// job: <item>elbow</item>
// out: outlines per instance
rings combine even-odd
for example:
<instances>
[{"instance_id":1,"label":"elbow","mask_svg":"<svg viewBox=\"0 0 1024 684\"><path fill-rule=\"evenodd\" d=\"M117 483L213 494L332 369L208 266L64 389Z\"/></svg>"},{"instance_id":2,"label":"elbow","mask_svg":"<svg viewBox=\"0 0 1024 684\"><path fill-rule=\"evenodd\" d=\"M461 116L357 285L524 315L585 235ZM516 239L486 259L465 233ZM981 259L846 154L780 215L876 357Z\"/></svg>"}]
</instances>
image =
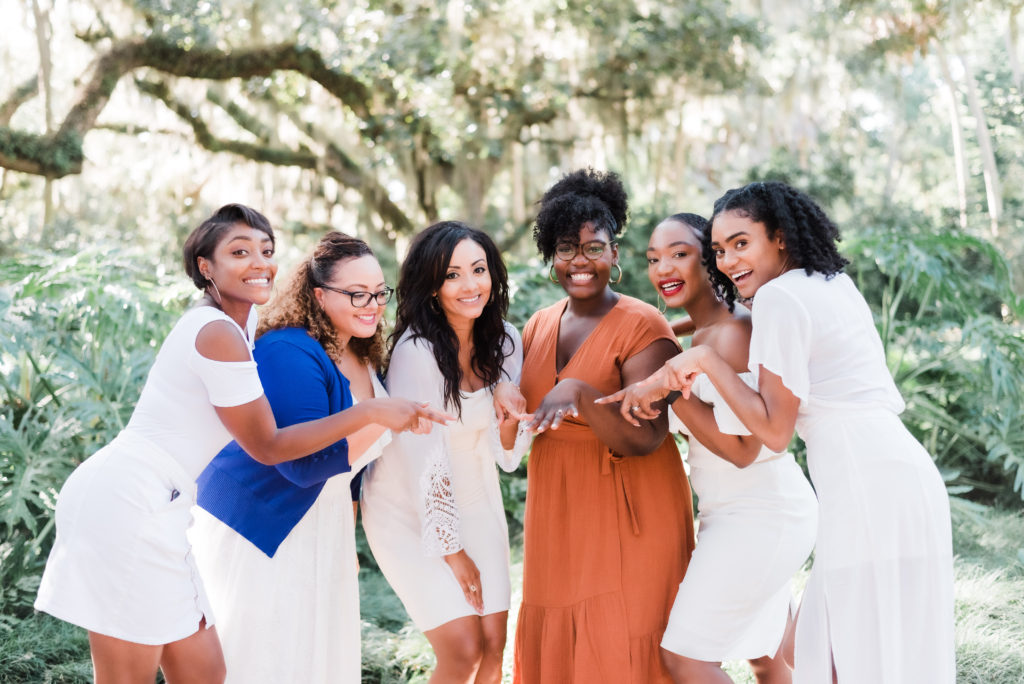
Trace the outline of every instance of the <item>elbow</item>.
<instances>
[{"instance_id":1,"label":"elbow","mask_svg":"<svg viewBox=\"0 0 1024 684\"><path fill-rule=\"evenodd\" d=\"M792 434L786 435L774 435L764 440L764 443L767 448L774 452L781 452L786 451L792 438Z\"/></svg>"},{"instance_id":2,"label":"elbow","mask_svg":"<svg viewBox=\"0 0 1024 684\"><path fill-rule=\"evenodd\" d=\"M278 450L273 448L269 443L256 448L245 448L251 458L261 464L267 466L275 466L286 460Z\"/></svg>"}]
</instances>

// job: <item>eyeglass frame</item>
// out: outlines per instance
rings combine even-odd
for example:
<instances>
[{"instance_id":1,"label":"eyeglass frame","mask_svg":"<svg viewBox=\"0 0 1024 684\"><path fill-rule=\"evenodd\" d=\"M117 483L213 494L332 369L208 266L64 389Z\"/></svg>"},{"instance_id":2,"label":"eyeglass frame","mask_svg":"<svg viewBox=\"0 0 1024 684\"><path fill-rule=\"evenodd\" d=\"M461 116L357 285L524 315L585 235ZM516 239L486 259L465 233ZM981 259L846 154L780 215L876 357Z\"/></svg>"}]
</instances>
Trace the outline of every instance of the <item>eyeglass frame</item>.
<instances>
[{"instance_id":1,"label":"eyeglass frame","mask_svg":"<svg viewBox=\"0 0 1024 684\"><path fill-rule=\"evenodd\" d=\"M601 258L609 247L613 248L616 244L614 241L608 242L601 240L591 240L583 243L575 243L574 248L574 252L571 257L566 258L558 254L559 246L564 245L568 246L573 243L562 242L555 246L554 252L554 256L560 260L566 262L571 262L577 255L582 254L588 261L595 261ZM584 250L585 246L597 243L602 245L602 252L592 257L587 255Z\"/></svg>"},{"instance_id":2,"label":"eyeglass frame","mask_svg":"<svg viewBox=\"0 0 1024 684\"><path fill-rule=\"evenodd\" d=\"M384 289L376 292L362 291L349 291L331 286L322 284L315 286L331 291L349 296L351 305L355 308L364 308L369 306L371 299L375 300L378 306L386 306L393 295L394 289L386 285ZM355 299L359 295L370 295L363 304L356 304ZM384 303L379 300L381 295L385 295Z\"/></svg>"}]
</instances>

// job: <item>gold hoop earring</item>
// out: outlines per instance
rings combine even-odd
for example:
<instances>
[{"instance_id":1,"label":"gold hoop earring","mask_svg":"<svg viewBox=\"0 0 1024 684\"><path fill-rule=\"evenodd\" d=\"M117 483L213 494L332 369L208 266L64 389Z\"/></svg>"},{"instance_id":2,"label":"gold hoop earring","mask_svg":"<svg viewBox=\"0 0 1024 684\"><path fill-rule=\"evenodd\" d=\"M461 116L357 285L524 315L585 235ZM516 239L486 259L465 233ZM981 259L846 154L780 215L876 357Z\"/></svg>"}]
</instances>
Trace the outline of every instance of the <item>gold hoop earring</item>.
<instances>
[{"instance_id":1,"label":"gold hoop earring","mask_svg":"<svg viewBox=\"0 0 1024 684\"><path fill-rule=\"evenodd\" d=\"M616 263L612 265L620 270L617 278L610 283L617 284L621 282L623 275L623 271L620 265Z\"/></svg>"},{"instance_id":2,"label":"gold hoop earring","mask_svg":"<svg viewBox=\"0 0 1024 684\"><path fill-rule=\"evenodd\" d=\"M658 310L660 314L665 314L667 310L667 302L658 292L657 296L658 306ZM664 309L662 306L664 303Z\"/></svg>"},{"instance_id":3,"label":"gold hoop earring","mask_svg":"<svg viewBox=\"0 0 1024 684\"><path fill-rule=\"evenodd\" d=\"M554 265L553 263L549 269L548 277L549 275L549 280L554 283L558 283L557 277L555 274L554 269Z\"/></svg>"}]
</instances>

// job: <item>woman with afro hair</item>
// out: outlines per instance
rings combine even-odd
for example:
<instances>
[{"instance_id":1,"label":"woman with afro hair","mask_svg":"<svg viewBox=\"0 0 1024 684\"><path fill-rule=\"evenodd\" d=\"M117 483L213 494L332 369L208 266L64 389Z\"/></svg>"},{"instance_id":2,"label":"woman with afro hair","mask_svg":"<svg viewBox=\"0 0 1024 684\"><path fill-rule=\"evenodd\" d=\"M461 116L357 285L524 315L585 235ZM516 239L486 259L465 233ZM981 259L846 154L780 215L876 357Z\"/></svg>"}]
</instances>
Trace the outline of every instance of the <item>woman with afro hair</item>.
<instances>
[{"instance_id":1,"label":"woman with afro hair","mask_svg":"<svg viewBox=\"0 0 1024 684\"><path fill-rule=\"evenodd\" d=\"M715 203L712 231L704 240L713 285L729 300L737 297L753 301L749 368L758 381L752 390L715 351L699 344L673 359L648 380L608 399L622 401L621 412L649 416L648 403L678 389L688 394L696 377L704 372L747 428L771 449L784 449L796 431L806 443L808 468L819 500L819 522L814 566L805 591L796 626L794 683L803 684L872 682L880 684L914 682L951 684L954 680L952 543L948 497L941 477L929 455L898 419L905 405L886 366L885 354L869 307L843 269L847 262L837 251L838 229L811 198L782 183L765 181L729 191Z\"/></svg>"},{"instance_id":2,"label":"woman with afro hair","mask_svg":"<svg viewBox=\"0 0 1024 684\"><path fill-rule=\"evenodd\" d=\"M532 417L528 426L538 433L530 456L525 520L524 585L515 646L515 681L521 684L642 684L671 681L661 662L658 648L675 595L694 546L691 496L675 441L668 433L665 414L633 426L612 407L595 405L594 400L648 376L679 351L670 326L655 308L611 289L622 277L615 240L627 219L627 197L618 175L583 169L564 176L543 197L533 236L544 259L552 262L550 277L566 291L567 297L534 315L525 327L522 390Z\"/></svg>"}]
</instances>

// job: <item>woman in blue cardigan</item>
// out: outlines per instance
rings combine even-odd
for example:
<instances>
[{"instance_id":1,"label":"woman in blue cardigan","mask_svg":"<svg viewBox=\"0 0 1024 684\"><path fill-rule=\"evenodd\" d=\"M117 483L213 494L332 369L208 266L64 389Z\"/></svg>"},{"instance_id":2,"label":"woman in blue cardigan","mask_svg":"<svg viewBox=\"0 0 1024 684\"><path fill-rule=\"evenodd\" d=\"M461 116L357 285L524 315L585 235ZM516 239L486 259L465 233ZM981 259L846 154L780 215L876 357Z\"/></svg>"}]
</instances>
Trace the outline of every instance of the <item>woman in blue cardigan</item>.
<instances>
[{"instance_id":1,"label":"woman in blue cardigan","mask_svg":"<svg viewBox=\"0 0 1024 684\"><path fill-rule=\"evenodd\" d=\"M257 463L234 442L220 452L198 479L200 513L192 533L198 562L217 619L227 667L227 681L249 684L289 682L360 682L360 626L352 496L350 490L354 474L379 454L392 435L382 425L368 424L350 437L310 456L271 468ZM278 423L286 425L340 412L359 402L389 402L375 372L382 359L382 314L392 293L370 248L362 241L333 231L326 235L262 318L254 353L260 377Z\"/></svg>"}]
</instances>

